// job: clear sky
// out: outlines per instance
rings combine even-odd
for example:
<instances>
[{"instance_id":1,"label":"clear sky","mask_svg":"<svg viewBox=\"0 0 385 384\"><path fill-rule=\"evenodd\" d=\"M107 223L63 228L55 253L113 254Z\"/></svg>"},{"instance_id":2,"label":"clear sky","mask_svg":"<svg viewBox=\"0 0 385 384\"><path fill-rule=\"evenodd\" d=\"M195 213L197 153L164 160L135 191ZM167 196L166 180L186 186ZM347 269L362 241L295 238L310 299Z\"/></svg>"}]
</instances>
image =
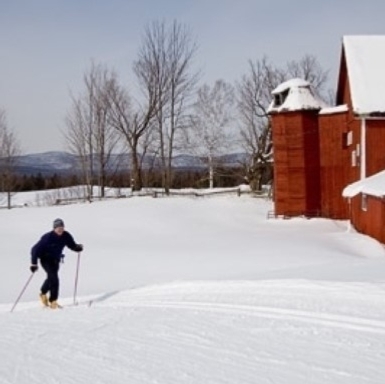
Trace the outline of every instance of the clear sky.
<instances>
[{"instance_id":1,"label":"clear sky","mask_svg":"<svg viewBox=\"0 0 385 384\"><path fill-rule=\"evenodd\" d=\"M308 0L136 0L0 0L0 106L6 110L10 127L16 131L21 142L24 153L31 153L66 149L61 132L65 127L64 118L70 106L70 92L78 93L82 86L82 76L92 60L103 63L116 70L125 82L132 80L131 63L135 60L143 31L146 25L153 20L178 21L188 25L199 47L195 60L196 69L202 69L202 81L210 83L220 78L233 82L241 77L247 70L247 61L259 59L266 55L276 64L282 64L289 60L298 59L305 54L315 54L323 67L331 71L330 86L334 88L338 69L342 35L354 34L385 34L385 0L325 0L316 2Z\"/></svg>"}]
</instances>

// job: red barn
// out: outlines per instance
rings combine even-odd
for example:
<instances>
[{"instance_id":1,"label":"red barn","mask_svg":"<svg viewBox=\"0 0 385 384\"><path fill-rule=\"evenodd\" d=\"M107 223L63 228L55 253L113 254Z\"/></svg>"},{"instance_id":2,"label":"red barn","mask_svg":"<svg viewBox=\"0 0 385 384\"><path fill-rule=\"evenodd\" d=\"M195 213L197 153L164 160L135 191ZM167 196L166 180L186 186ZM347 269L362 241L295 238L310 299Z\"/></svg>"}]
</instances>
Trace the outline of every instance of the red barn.
<instances>
[{"instance_id":1,"label":"red barn","mask_svg":"<svg viewBox=\"0 0 385 384\"><path fill-rule=\"evenodd\" d=\"M341 195L346 186L385 170L385 36L347 36L343 38L337 93L337 106L327 107L317 99L309 83L297 79L284 83L273 92L273 101L269 110L271 116L275 164L274 182L275 192L275 211L276 215L295 216L299 215L314 216L317 212L322 217L345 219L352 217L354 224L360 231L373 234L379 232L360 221L385 224L385 217L381 218L370 209L365 211L365 215L359 215L357 211L361 205L352 200L351 206L348 200ZM377 206L370 197L370 206Z\"/></svg>"}]
</instances>

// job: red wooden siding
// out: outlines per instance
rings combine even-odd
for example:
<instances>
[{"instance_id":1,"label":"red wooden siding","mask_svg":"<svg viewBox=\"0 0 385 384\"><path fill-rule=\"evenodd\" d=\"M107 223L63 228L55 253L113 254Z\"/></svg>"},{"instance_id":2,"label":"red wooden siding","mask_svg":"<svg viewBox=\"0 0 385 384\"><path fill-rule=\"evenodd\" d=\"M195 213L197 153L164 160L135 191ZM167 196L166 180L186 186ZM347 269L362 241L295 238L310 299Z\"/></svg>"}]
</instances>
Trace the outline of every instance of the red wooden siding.
<instances>
[{"instance_id":1,"label":"red wooden siding","mask_svg":"<svg viewBox=\"0 0 385 384\"><path fill-rule=\"evenodd\" d=\"M320 154L319 135L318 112L312 111L302 113L302 123L304 131L304 138L303 142L304 148L304 165L305 171L306 205L309 212L316 212L319 216L321 205L321 196L320 173Z\"/></svg>"},{"instance_id":2,"label":"red wooden siding","mask_svg":"<svg viewBox=\"0 0 385 384\"><path fill-rule=\"evenodd\" d=\"M359 173L359 166L352 167L352 153L356 148L357 135L352 126L348 124L348 113L339 113L331 115L319 115L320 137L321 195L321 213L323 217L342 219L348 219L348 205L346 200L342 196L343 189L350 183L358 179ZM350 145L346 147L346 135L350 131L354 142Z\"/></svg>"},{"instance_id":3,"label":"red wooden siding","mask_svg":"<svg viewBox=\"0 0 385 384\"><path fill-rule=\"evenodd\" d=\"M367 120L366 123L366 163L367 161L366 175L367 177L377 173L385 169L385 120Z\"/></svg>"},{"instance_id":4,"label":"red wooden siding","mask_svg":"<svg viewBox=\"0 0 385 384\"><path fill-rule=\"evenodd\" d=\"M350 108L352 104L351 101L350 88L348 76L347 69L345 54L344 50L342 47L341 55L339 73L337 93L336 104L339 105L347 104Z\"/></svg>"},{"instance_id":5,"label":"red wooden siding","mask_svg":"<svg viewBox=\"0 0 385 384\"><path fill-rule=\"evenodd\" d=\"M360 193L359 195L351 199L351 221L355 228L360 232L368 235L385 244L385 203L383 199L367 195L367 211L362 210L361 201L362 203L362 196Z\"/></svg>"},{"instance_id":6,"label":"red wooden siding","mask_svg":"<svg viewBox=\"0 0 385 384\"><path fill-rule=\"evenodd\" d=\"M319 214L320 206L320 184L318 122L318 115L317 111L303 111L299 112L288 112L272 115L272 119L274 151L274 175L275 197L275 213L278 215L293 216L301 215L312 216Z\"/></svg>"}]
</instances>

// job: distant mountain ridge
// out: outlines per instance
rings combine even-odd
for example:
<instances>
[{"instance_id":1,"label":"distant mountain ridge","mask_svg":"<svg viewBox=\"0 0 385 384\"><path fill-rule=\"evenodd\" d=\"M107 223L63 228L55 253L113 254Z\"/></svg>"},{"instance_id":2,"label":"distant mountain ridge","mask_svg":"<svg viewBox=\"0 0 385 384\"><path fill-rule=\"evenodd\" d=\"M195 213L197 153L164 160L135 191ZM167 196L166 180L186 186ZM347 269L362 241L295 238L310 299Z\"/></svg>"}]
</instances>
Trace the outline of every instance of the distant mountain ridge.
<instances>
[{"instance_id":1,"label":"distant mountain ridge","mask_svg":"<svg viewBox=\"0 0 385 384\"><path fill-rule=\"evenodd\" d=\"M41 173L43 175L51 175L55 174L67 175L80 173L81 169L81 163L78 156L62 151L51 151L47 152L17 156L17 173L22 174L29 175ZM206 167L205 163L200 157L186 154L181 154L173 157L172 164L176 170L201 170ZM113 154L108 165L111 170L117 167L122 171L128 171L131 167L130 157L126 154ZM236 153L234 154L229 154L218 157L217 161L225 166L234 167L246 161L247 157L246 153ZM160 164L158 159L152 156L145 156L143 163L143 168L147 169L152 168L158 168Z\"/></svg>"}]
</instances>

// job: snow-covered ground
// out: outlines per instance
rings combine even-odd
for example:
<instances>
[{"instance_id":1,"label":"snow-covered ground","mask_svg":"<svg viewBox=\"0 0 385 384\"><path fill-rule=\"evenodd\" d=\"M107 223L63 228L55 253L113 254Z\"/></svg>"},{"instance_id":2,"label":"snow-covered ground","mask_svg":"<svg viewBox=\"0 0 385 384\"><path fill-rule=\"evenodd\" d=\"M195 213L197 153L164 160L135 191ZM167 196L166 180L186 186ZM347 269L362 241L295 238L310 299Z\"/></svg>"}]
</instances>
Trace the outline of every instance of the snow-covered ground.
<instances>
[{"instance_id":1,"label":"snow-covered ground","mask_svg":"<svg viewBox=\"0 0 385 384\"><path fill-rule=\"evenodd\" d=\"M202 383L284 383L383 384L385 379L385 254L383 246L372 239L349 230L347 222L318 219L266 220L266 212L272 208L268 201L251 197L219 196L203 198L180 197L160 198L142 197L56 207L35 207L0 211L0 363L0 384L69 383L179 383L183 384ZM21 301L13 313L8 312L29 276L29 249L48 230L56 217L63 217L67 228L85 248L81 256L77 306L72 306L77 254L68 251L61 269L61 302L66 305L64 309L55 311L40 308L36 298L45 275L41 270L35 274Z\"/></svg>"}]
</instances>

